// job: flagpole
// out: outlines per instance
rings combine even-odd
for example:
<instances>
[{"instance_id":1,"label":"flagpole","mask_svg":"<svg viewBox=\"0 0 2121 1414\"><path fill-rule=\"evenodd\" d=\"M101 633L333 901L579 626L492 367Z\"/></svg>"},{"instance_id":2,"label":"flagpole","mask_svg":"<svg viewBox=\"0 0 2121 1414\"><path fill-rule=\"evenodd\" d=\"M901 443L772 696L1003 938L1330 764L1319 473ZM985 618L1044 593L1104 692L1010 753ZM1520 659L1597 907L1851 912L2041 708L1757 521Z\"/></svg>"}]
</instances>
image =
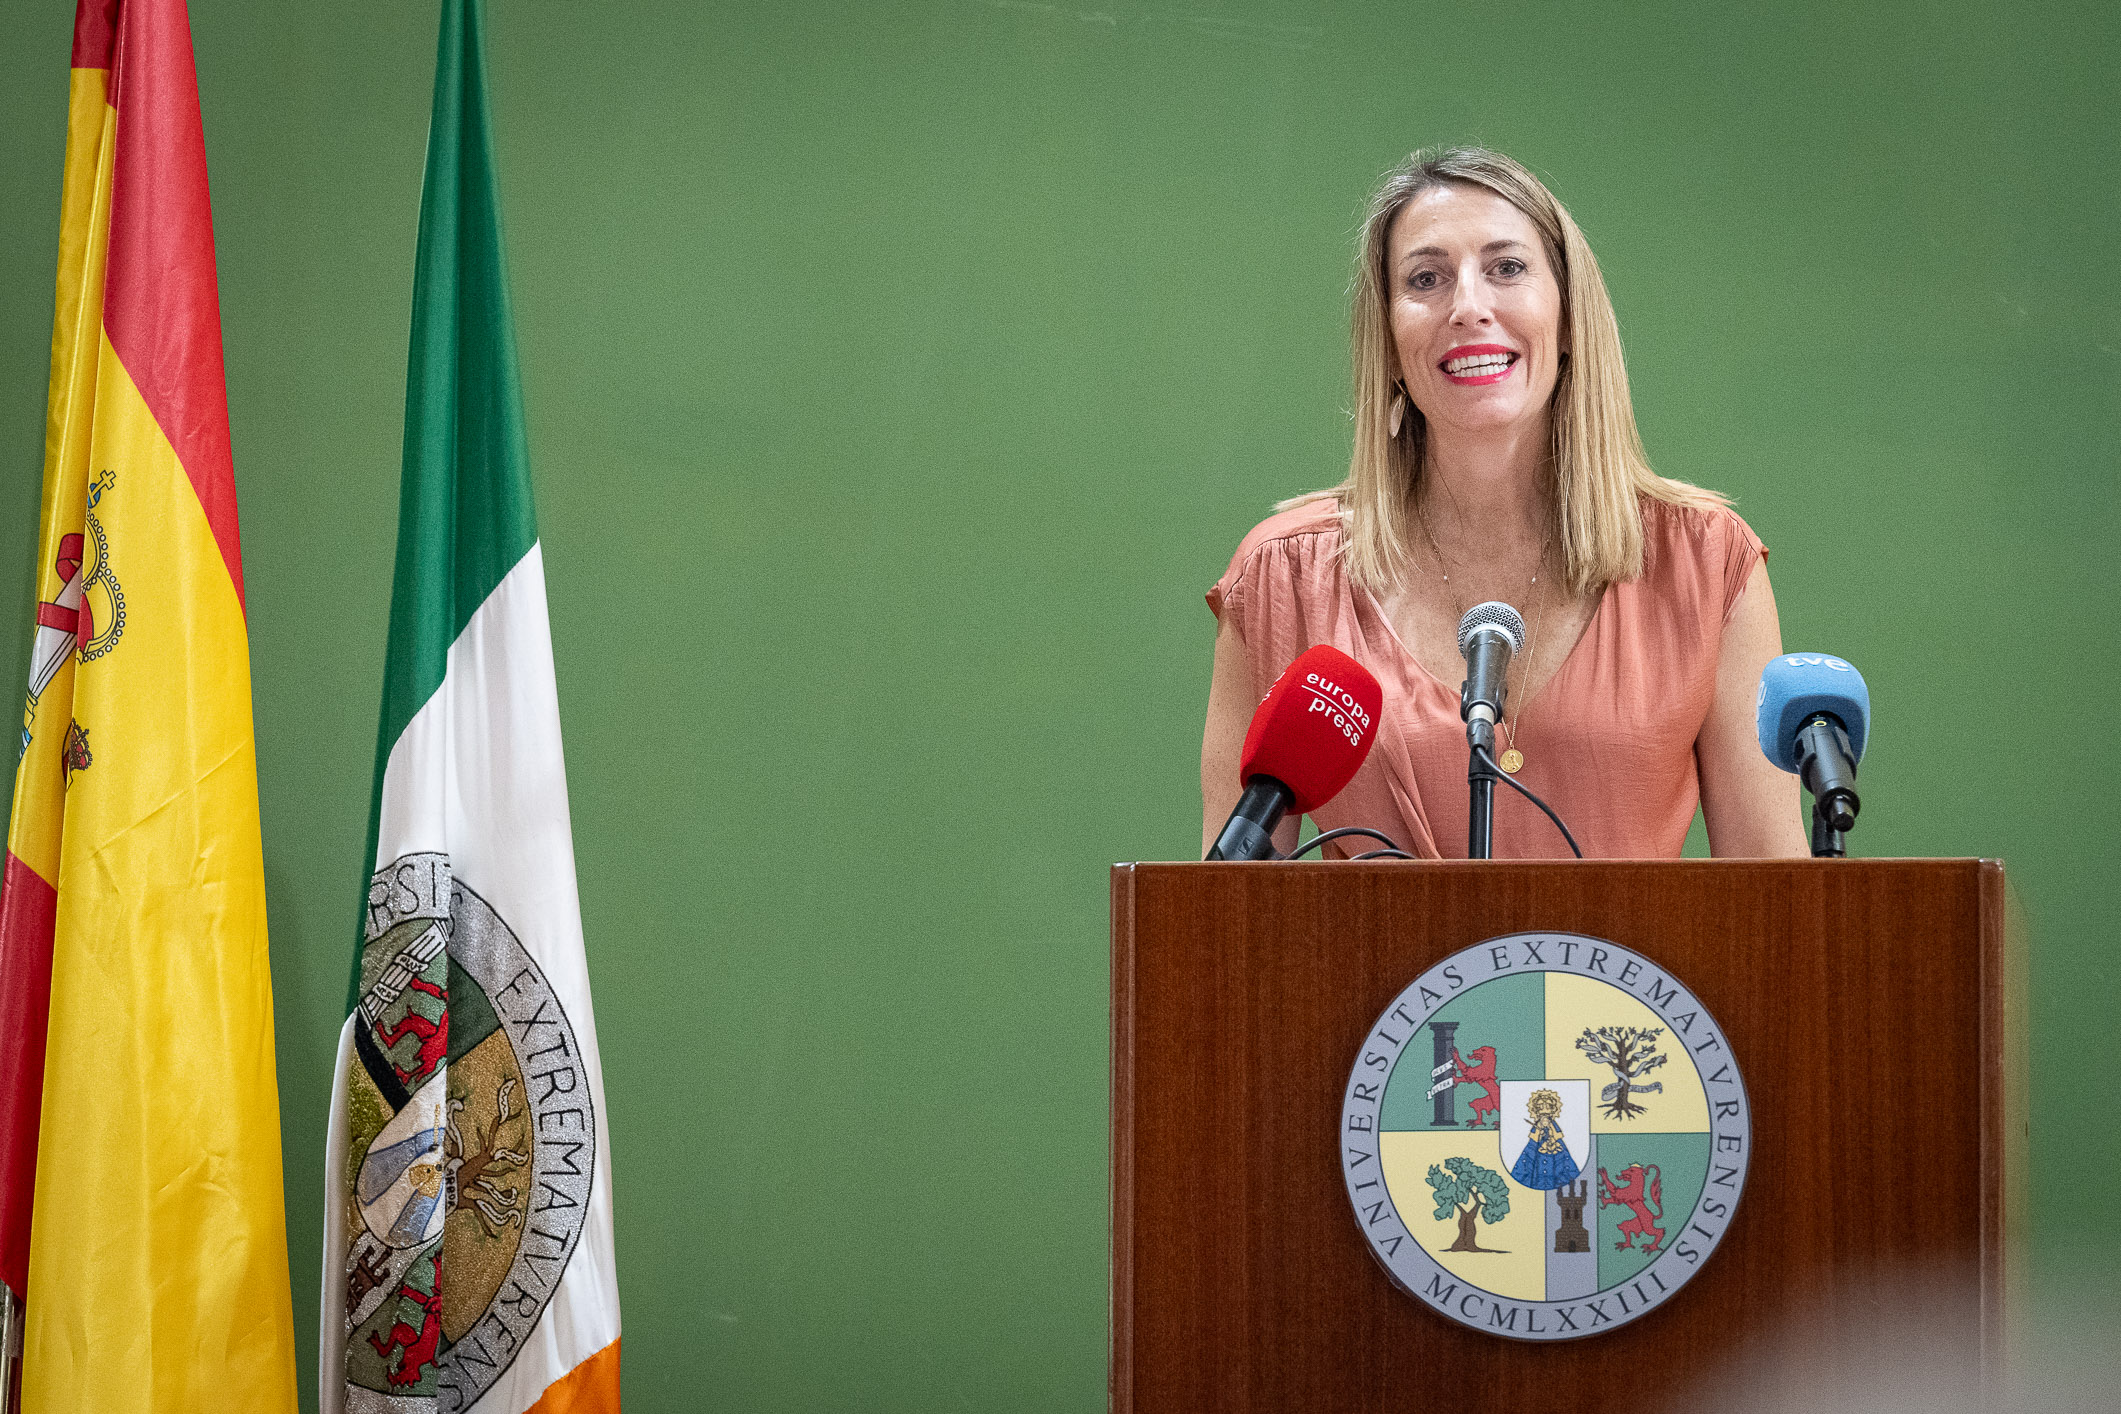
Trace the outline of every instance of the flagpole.
<instances>
[{"instance_id":1,"label":"flagpole","mask_svg":"<svg viewBox=\"0 0 2121 1414\"><path fill-rule=\"evenodd\" d=\"M12 1289L0 1283L0 1414L16 1414L20 1381L19 1370L21 1343L20 1305Z\"/></svg>"}]
</instances>

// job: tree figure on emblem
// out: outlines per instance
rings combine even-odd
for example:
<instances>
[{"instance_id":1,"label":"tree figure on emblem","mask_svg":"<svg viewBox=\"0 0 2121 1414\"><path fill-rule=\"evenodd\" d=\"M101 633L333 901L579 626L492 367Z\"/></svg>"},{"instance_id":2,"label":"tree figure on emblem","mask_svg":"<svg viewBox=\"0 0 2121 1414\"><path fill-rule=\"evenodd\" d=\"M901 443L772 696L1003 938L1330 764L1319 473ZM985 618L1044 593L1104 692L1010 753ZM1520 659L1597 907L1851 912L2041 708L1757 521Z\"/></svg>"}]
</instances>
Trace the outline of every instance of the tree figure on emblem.
<instances>
[{"instance_id":1,"label":"tree figure on emblem","mask_svg":"<svg viewBox=\"0 0 2121 1414\"><path fill-rule=\"evenodd\" d=\"M1667 1057L1657 1052L1657 1040L1664 1028L1608 1027L1585 1028L1575 1047L1595 1062L1608 1066L1617 1079L1602 1089L1600 1099L1604 1114L1613 1119L1630 1119L1645 1112L1645 1107L1632 1101L1631 1096L1662 1092L1662 1082L1642 1083L1642 1077L1667 1063Z\"/></svg>"},{"instance_id":2,"label":"tree figure on emblem","mask_svg":"<svg viewBox=\"0 0 2121 1414\"><path fill-rule=\"evenodd\" d=\"M1562 1102L1558 1092L1541 1088L1529 1095L1527 1107L1530 1128L1527 1140L1512 1170L1512 1176L1521 1184L1533 1189L1554 1190L1572 1182L1579 1176L1580 1168L1569 1152L1560 1123Z\"/></svg>"},{"instance_id":3,"label":"tree figure on emblem","mask_svg":"<svg viewBox=\"0 0 2121 1414\"><path fill-rule=\"evenodd\" d=\"M1437 1206L1434 1215L1438 1221L1447 1221L1455 1214L1459 1225L1456 1241L1446 1250L1460 1252L1497 1252L1503 1249L1487 1249L1477 1244L1476 1220L1492 1224L1507 1216L1511 1205L1504 1177L1463 1157L1450 1157L1441 1166L1431 1165L1425 1179L1432 1188Z\"/></svg>"}]
</instances>

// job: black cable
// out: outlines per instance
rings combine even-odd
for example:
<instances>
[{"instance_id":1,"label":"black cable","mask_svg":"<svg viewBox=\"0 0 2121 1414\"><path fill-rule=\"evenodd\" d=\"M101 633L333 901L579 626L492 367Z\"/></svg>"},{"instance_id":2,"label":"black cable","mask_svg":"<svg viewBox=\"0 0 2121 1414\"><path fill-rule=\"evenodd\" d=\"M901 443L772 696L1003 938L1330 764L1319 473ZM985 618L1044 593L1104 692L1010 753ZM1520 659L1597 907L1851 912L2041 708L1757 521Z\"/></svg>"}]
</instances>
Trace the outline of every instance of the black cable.
<instances>
[{"instance_id":1,"label":"black cable","mask_svg":"<svg viewBox=\"0 0 2121 1414\"><path fill-rule=\"evenodd\" d=\"M1398 851L1397 843L1380 832L1364 827L1351 826L1320 833L1301 845L1285 858L1293 860L1328 841L1351 836L1365 836L1381 842L1390 849Z\"/></svg>"},{"instance_id":2,"label":"black cable","mask_svg":"<svg viewBox=\"0 0 2121 1414\"><path fill-rule=\"evenodd\" d=\"M1393 858L1411 860L1416 857L1394 848L1373 851L1352 857L1352 862L1382 858Z\"/></svg>"},{"instance_id":3,"label":"black cable","mask_svg":"<svg viewBox=\"0 0 2121 1414\"><path fill-rule=\"evenodd\" d=\"M1502 771L1486 747L1477 746L1473 749L1477 756L1484 758L1500 779L1523 795L1541 810L1558 828L1577 859L1583 859L1582 852L1567 827L1550 807L1536 795L1510 775Z\"/></svg>"}]
</instances>

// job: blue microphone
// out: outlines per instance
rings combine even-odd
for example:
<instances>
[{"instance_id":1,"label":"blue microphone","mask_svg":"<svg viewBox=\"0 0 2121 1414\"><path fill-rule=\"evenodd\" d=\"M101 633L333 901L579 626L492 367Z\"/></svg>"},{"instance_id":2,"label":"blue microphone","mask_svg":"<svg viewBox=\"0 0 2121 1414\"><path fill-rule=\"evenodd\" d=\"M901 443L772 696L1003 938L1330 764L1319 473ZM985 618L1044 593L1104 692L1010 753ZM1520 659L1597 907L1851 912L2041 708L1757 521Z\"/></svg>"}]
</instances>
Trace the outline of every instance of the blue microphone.
<instances>
[{"instance_id":1,"label":"blue microphone","mask_svg":"<svg viewBox=\"0 0 2121 1414\"><path fill-rule=\"evenodd\" d=\"M1815 800L1811 849L1815 856L1840 857L1846 853L1842 835L1853 826L1861 807L1856 788L1856 768L1867 746L1870 709L1868 689L1860 673L1849 662L1829 654L1786 654L1770 661L1762 671L1756 713L1757 738L1766 757L1780 768L1798 775Z\"/></svg>"}]
</instances>

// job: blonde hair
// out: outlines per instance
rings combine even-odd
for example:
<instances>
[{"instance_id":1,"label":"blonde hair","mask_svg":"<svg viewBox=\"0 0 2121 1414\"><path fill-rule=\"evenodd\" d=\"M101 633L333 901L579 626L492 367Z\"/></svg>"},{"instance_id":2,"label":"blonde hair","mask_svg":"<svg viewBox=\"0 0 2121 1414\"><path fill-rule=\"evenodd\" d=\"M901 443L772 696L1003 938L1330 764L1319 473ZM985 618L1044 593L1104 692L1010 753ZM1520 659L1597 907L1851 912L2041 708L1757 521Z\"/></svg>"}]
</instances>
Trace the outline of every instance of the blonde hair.
<instances>
[{"instance_id":1,"label":"blonde hair","mask_svg":"<svg viewBox=\"0 0 2121 1414\"><path fill-rule=\"evenodd\" d=\"M1710 508L1729 504L1719 494L1657 475L1648 464L1634 417L1617 323L1596 259L1572 217L1537 176L1507 156L1482 148L1452 147L1418 150L1388 172L1367 205L1351 289L1354 435L1349 475L1338 487L1282 502L1281 510L1332 495L1339 501L1345 536L1345 566L1354 580L1380 593L1409 566L1410 501L1425 471L1426 421L1410 403L1397 438L1390 433L1389 410L1400 375L1390 323L1389 233L1398 214L1423 191L1449 184L1481 186L1525 213L1538 230L1560 281L1564 355L1552 399L1550 463L1557 532L1566 582L1579 594L1640 576L1645 562L1641 499L1683 507Z\"/></svg>"}]
</instances>

